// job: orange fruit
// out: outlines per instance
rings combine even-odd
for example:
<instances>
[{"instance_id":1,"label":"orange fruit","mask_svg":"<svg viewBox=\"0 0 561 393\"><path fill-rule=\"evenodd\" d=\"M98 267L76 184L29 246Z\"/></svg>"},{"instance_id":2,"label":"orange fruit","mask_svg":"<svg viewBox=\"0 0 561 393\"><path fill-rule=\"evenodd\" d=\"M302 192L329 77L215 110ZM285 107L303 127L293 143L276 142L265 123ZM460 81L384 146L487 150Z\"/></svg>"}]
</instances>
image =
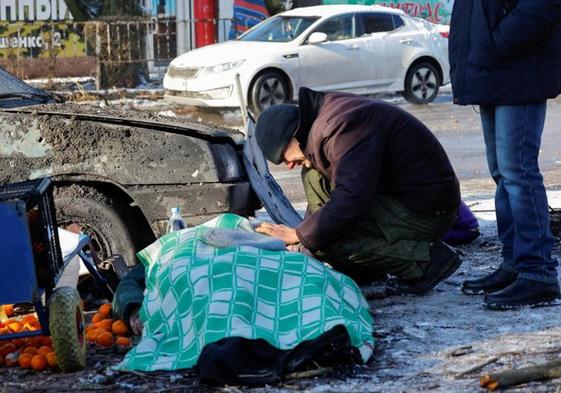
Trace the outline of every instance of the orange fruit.
<instances>
[{"instance_id":1,"label":"orange fruit","mask_svg":"<svg viewBox=\"0 0 561 393\"><path fill-rule=\"evenodd\" d=\"M45 369L47 365L47 359L45 355L41 354L37 354L32 357L31 362L31 368L36 371L40 371Z\"/></svg>"},{"instance_id":2,"label":"orange fruit","mask_svg":"<svg viewBox=\"0 0 561 393\"><path fill-rule=\"evenodd\" d=\"M123 336L128 334L129 332L128 328L125 322L121 320L117 320L112 324L111 329L114 334L118 336Z\"/></svg>"},{"instance_id":3,"label":"orange fruit","mask_svg":"<svg viewBox=\"0 0 561 393\"><path fill-rule=\"evenodd\" d=\"M131 343L129 338L125 337L117 337L115 343L120 346L130 346Z\"/></svg>"},{"instance_id":4,"label":"orange fruit","mask_svg":"<svg viewBox=\"0 0 561 393\"><path fill-rule=\"evenodd\" d=\"M21 322L25 324L25 323L34 322L38 322L38 319L32 314L26 314L26 315L22 317Z\"/></svg>"},{"instance_id":5,"label":"orange fruit","mask_svg":"<svg viewBox=\"0 0 561 393\"><path fill-rule=\"evenodd\" d=\"M53 352L51 352L46 355L48 365L52 368L55 368L57 365L57 361L56 354Z\"/></svg>"},{"instance_id":6,"label":"orange fruit","mask_svg":"<svg viewBox=\"0 0 561 393\"><path fill-rule=\"evenodd\" d=\"M11 343L7 343L0 347L0 356L5 356L16 351L16 349L17 349L15 345Z\"/></svg>"},{"instance_id":7,"label":"orange fruit","mask_svg":"<svg viewBox=\"0 0 561 393\"><path fill-rule=\"evenodd\" d=\"M7 324L7 326L10 332L15 333L17 333L21 331L23 327L23 325L18 321L12 321Z\"/></svg>"},{"instance_id":8,"label":"orange fruit","mask_svg":"<svg viewBox=\"0 0 561 393\"><path fill-rule=\"evenodd\" d=\"M104 347L108 347L112 346L113 342L113 337L111 333L109 332L103 332L97 336L95 340L97 344Z\"/></svg>"},{"instance_id":9,"label":"orange fruit","mask_svg":"<svg viewBox=\"0 0 561 393\"><path fill-rule=\"evenodd\" d=\"M28 346L24 348L22 352L25 353L31 354L33 355L37 354L38 351L36 347L32 346Z\"/></svg>"},{"instance_id":10,"label":"orange fruit","mask_svg":"<svg viewBox=\"0 0 561 393\"><path fill-rule=\"evenodd\" d=\"M6 327L2 327L4 328L0 328L0 336L5 334L9 334L10 332L8 328Z\"/></svg>"},{"instance_id":11,"label":"orange fruit","mask_svg":"<svg viewBox=\"0 0 561 393\"><path fill-rule=\"evenodd\" d=\"M101 305L98 311L98 313L102 315L105 318L109 318L111 314L112 309L112 305L110 303L106 303L102 305Z\"/></svg>"},{"instance_id":12,"label":"orange fruit","mask_svg":"<svg viewBox=\"0 0 561 393\"><path fill-rule=\"evenodd\" d=\"M18 360L19 366L22 368L30 368L31 366L31 362L33 357L34 356L28 353L23 353L19 355Z\"/></svg>"},{"instance_id":13,"label":"orange fruit","mask_svg":"<svg viewBox=\"0 0 561 393\"><path fill-rule=\"evenodd\" d=\"M25 343L24 339L14 339L11 341L14 346L18 348L23 346Z\"/></svg>"},{"instance_id":14,"label":"orange fruit","mask_svg":"<svg viewBox=\"0 0 561 393\"><path fill-rule=\"evenodd\" d=\"M106 331L111 332L111 328L113 323L113 320L111 319L105 319L101 321L94 324L97 328L100 328Z\"/></svg>"},{"instance_id":15,"label":"orange fruit","mask_svg":"<svg viewBox=\"0 0 561 393\"><path fill-rule=\"evenodd\" d=\"M52 348L52 338L50 337L45 336L41 336L39 337L41 346L46 346Z\"/></svg>"},{"instance_id":16,"label":"orange fruit","mask_svg":"<svg viewBox=\"0 0 561 393\"><path fill-rule=\"evenodd\" d=\"M98 312L98 313L95 314L92 319L92 324L98 323L104 319L104 316Z\"/></svg>"},{"instance_id":17,"label":"orange fruit","mask_svg":"<svg viewBox=\"0 0 561 393\"><path fill-rule=\"evenodd\" d=\"M40 326L39 321L31 321L24 323L23 330L26 331L35 331L40 329Z\"/></svg>"},{"instance_id":18,"label":"orange fruit","mask_svg":"<svg viewBox=\"0 0 561 393\"><path fill-rule=\"evenodd\" d=\"M99 334L106 332L105 330L98 328L96 328L86 333L86 339L89 341L95 342Z\"/></svg>"},{"instance_id":19,"label":"orange fruit","mask_svg":"<svg viewBox=\"0 0 561 393\"><path fill-rule=\"evenodd\" d=\"M25 346L32 346L37 348L41 346L41 338L39 337L31 337L25 339Z\"/></svg>"},{"instance_id":20,"label":"orange fruit","mask_svg":"<svg viewBox=\"0 0 561 393\"><path fill-rule=\"evenodd\" d=\"M3 309L7 317L12 317L14 314L14 309L13 305L2 305Z\"/></svg>"},{"instance_id":21,"label":"orange fruit","mask_svg":"<svg viewBox=\"0 0 561 393\"><path fill-rule=\"evenodd\" d=\"M14 352L7 354L5 358L5 362L6 366L13 367L18 365L18 361L19 355L17 352Z\"/></svg>"},{"instance_id":22,"label":"orange fruit","mask_svg":"<svg viewBox=\"0 0 561 393\"><path fill-rule=\"evenodd\" d=\"M42 354L46 355L51 352L52 352L52 349L49 347L45 346L41 346L37 351L38 354Z\"/></svg>"}]
</instances>

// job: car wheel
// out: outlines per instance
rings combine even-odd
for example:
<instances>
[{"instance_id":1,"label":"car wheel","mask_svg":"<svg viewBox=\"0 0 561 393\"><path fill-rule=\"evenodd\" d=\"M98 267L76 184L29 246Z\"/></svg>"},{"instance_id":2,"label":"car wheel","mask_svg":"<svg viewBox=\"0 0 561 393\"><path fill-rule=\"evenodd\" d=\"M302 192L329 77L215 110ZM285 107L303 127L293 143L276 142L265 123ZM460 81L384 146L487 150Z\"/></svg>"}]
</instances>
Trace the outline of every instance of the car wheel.
<instances>
[{"instance_id":1,"label":"car wheel","mask_svg":"<svg viewBox=\"0 0 561 393\"><path fill-rule=\"evenodd\" d=\"M403 95L406 100L414 104L427 104L433 101L437 96L441 82L439 74L436 68L431 63L419 63L412 66L408 71L406 75Z\"/></svg>"},{"instance_id":2,"label":"car wheel","mask_svg":"<svg viewBox=\"0 0 561 393\"><path fill-rule=\"evenodd\" d=\"M257 77L251 85L250 98L250 108L255 115L257 116L270 106L278 104L289 102L289 89L287 81L280 73L273 71L267 71Z\"/></svg>"},{"instance_id":3,"label":"car wheel","mask_svg":"<svg viewBox=\"0 0 561 393\"><path fill-rule=\"evenodd\" d=\"M68 187L56 188L54 195L58 226L73 232L82 232L88 234L92 240L92 247L101 261L115 254L120 254L128 266L136 266L135 227L132 219L125 214L126 206L90 187L74 185Z\"/></svg>"}]
</instances>

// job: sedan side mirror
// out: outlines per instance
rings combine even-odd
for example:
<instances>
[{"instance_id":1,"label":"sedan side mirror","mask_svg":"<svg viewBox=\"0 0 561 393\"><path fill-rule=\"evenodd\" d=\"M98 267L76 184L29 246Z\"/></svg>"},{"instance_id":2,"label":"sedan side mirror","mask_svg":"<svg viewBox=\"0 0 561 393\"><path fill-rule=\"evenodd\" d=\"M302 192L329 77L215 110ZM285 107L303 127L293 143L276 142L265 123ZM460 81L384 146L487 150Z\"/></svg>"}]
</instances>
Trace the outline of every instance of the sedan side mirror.
<instances>
[{"instance_id":1,"label":"sedan side mirror","mask_svg":"<svg viewBox=\"0 0 561 393\"><path fill-rule=\"evenodd\" d=\"M322 32L315 32L311 34L308 39L308 43L313 45L316 44L318 44L327 41L327 34Z\"/></svg>"}]
</instances>

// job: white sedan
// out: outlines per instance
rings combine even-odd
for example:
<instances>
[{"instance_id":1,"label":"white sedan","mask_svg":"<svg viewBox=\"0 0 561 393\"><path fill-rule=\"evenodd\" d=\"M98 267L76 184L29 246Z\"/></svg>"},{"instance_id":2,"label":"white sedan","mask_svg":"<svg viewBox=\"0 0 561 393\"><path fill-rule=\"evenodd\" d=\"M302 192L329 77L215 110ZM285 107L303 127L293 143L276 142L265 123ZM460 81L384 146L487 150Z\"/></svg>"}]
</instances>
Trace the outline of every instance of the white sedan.
<instances>
[{"instance_id":1,"label":"white sedan","mask_svg":"<svg viewBox=\"0 0 561 393\"><path fill-rule=\"evenodd\" d=\"M239 74L243 96L252 111L257 114L271 105L295 100L300 87L305 86L319 91L334 90L365 94L384 92L401 92L408 101L417 104L427 104L436 97L440 86L449 82L449 66L447 58L447 32L426 21L405 15L402 11L379 6L345 5L327 5L293 9L267 19L234 40L207 46L182 54L171 62L163 82L166 98L170 101L199 106L226 107L239 107L239 102L234 75Z\"/></svg>"}]
</instances>

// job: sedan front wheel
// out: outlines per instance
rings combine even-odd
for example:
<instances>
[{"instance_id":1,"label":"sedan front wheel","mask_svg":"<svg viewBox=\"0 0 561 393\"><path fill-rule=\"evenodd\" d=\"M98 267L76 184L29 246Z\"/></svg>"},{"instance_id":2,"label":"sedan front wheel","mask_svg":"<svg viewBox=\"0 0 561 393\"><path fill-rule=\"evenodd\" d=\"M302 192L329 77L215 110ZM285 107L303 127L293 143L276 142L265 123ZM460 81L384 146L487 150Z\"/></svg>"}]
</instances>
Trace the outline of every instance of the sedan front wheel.
<instances>
[{"instance_id":1,"label":"sedan front wheel","mask_svg":"<svg viewBox=\"0 0 561 393\"><path fill-rule=\"evenodd\" d=\"M427 104L433 101L437 96L441 82L440 76L436 68L431 63L419 63L412 66L406 74L405 83L405 89L403 93L404 98L409 102L415 104Z\"/></svg>"},{"instance_id":2,"label":"sedan front wheel","mask_svg":"<svg viewBox=\"0 0 561 393\"><path fill-rule=\"evenodd\" d=\"M285 78L277 72L271 71L267 71L257 77L253 83L250 94L251 110L257 116L270 106L278 104L289 102L289 88Z\"/></svg>"}]
</instances>

